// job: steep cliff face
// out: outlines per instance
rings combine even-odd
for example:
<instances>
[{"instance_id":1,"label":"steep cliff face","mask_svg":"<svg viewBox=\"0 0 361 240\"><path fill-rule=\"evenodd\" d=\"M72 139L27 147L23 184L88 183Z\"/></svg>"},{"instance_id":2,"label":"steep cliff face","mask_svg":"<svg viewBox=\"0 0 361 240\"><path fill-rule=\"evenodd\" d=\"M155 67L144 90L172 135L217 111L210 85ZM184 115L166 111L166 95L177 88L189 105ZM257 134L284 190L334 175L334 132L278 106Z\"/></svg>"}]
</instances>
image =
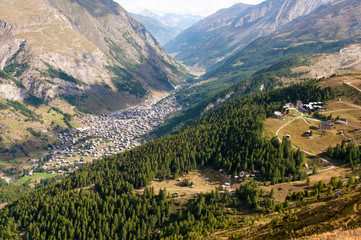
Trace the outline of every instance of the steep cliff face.
<instances>
[{"instance_id":1,"label":"steep cliff face","mask_svg":"<svg viewBox=\"0 0 361 240\"><path fill-rule=\"evenodd\" d=\"M112 110L140 101L149 94L149 90L168 91L181 82L184 74L175 61L170 58L143 26L133 18L120 6L111 0L10 0L0 2L0 69L12 75L23 84L26 89L38 97L48 100L60 96L70 99L75 103L81 98L86 99L90 96L100 105L99 109L105 107ZM104 101L105 96L109 97L112 101ZM87 103L85 99L81 104L86 107Z\"/></svg>"},{"instance_id":2,"label":"steep cliff face","mask_svg":"<svg viewBox=\"0 0 361 240\"><path fill-rule=\"evenodd\" d=\"M323 5L333 2L335 0L269 0L254 6L239 4L227 9L222 10L211 16L201 21L178 36L174 41L170 41L164 48L171 53L178 53L176 58L183 61L189 65L193 65L197 63L206 68L222 60L236 51L245 47L252 41L258 38L269 34L281 28L297 18L308 15Z\"/></svg>"}]
</instances>

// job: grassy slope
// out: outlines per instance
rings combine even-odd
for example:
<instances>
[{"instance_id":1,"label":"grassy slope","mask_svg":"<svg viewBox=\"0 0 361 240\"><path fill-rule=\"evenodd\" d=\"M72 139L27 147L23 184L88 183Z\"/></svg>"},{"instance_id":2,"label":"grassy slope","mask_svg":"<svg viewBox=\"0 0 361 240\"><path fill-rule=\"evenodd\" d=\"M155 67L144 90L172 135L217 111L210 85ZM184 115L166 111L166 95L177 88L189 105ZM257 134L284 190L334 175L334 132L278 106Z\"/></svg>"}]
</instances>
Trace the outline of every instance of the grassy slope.
<instances>
[{"instance_id":1,"label":"grassy slope","mask_svg":"<svg viewBox=\"0 0 361 240\"><path fill-rule=\"evenodd\" d=\"M0 152L0 158L2 161L0 164L0 169L5 170L10 168L14 165L26 169L32 166L26 162L29 159L38 157L47 152L47 145L56 143L57 138L50 138L49 135L57 132L53 130L57 125L61 128L65 128L67 127L63 119L64 116L60 113L50 108L50 106L62 109L63 113L68 113L74 115L71 124L76 127L81 125L76 116L78 114L75 110L75 108L62 100L57 99L46 105L40 105L38 108L27 104L27 108L39 115L42 116L40 121L28 121L26 117L11 107L8 109L0 110L0 123L3 127L0 131L2 149ZM29 132L28 127L42 134L40 137L35 137Z\"/></svg>"}]
</instances>

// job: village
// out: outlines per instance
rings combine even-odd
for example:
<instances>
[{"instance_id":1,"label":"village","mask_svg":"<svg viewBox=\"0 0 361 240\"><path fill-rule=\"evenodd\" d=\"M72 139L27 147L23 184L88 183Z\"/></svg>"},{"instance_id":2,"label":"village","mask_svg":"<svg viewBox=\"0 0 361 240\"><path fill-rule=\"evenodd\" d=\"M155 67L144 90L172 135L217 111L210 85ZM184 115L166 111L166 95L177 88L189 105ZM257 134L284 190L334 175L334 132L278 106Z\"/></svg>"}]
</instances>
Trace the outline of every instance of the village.
<instances>
[{"instance_id":1,"label":"village","mask_svg":"<svg viewBox=\"0 0 361 240\"><path fill-rule=\"evenodd\" d=\"M170 97L159 101L155 100L110 114L102 114L98 116L87 114L84 118L80 119L82 127L64 130L57 136L59 144L49 149L49 153L38 159L31 160L34 165L32 169L29 173L30 177L34 172L41 171L50 174L61 174L78 169L82 165L104 156L108 156L122 152L122 151L132 149L149 140L151 138L146 138L148 133L164 122L170 115L182 109L177 105L175 97ZM49 137L56 137L54 135Z\"/></svg>"},{"instance_id":2,"label":"village","mask_svg":"<svg viewBox=\"0 0 361 240\"><path fill-rule=\"evenodd\" d=\"M291 110L295 110L302 114L302 116L304 116L303 114L313 115L314 117L305 117L308 119L319 121L319 129L322 130L334 130L335 128L335 124L340 124L347 125L349 121L345 118L339 117L333 120L332 115L325 119L321 119L327 116L322 116L322 115L318 113L321 112L325 111L324 106L325 104L322 102L311 102L307 104L303 104L302 101L298 100L296 106L296 107L291 103L287 103L283 108L283 112L279 111L275 111L274 113L274 117L281 120L285 121L285 113L289 112ZM309 137L312 133L312 131L308 131L303 134L303 135ZM356 131L361 131L359 130L361 129L357 128L353 130ZM338 135L343 135L343 132L339 132ZM292 136L288 135L286 137L290 138Z\"/></svg>"}]
</instances>

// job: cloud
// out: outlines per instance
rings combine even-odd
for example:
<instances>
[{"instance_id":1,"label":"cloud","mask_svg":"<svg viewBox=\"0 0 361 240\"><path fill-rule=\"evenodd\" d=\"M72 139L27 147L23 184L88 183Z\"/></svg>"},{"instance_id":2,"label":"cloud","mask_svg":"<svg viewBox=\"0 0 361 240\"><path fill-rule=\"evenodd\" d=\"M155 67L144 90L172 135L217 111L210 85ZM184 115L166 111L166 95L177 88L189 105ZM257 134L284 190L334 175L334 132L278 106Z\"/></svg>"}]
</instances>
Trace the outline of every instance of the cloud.
<instances>
[{"instance_id":1,"label":"cloud","mask_svg":"<svg viewBox=\"0 0 361 240\"><path fill-rule=\"evenodd\" d=\"M115 0L128 11L138 13L145 9L161 14L164 13L177 13L184 14L188 13L201 15L206 16L211 14L222 8L226 8L240 2L251 4L257 4L265 0L201 0L151 0L153 1L145 0Z\"/></svg>"}]
</instances>

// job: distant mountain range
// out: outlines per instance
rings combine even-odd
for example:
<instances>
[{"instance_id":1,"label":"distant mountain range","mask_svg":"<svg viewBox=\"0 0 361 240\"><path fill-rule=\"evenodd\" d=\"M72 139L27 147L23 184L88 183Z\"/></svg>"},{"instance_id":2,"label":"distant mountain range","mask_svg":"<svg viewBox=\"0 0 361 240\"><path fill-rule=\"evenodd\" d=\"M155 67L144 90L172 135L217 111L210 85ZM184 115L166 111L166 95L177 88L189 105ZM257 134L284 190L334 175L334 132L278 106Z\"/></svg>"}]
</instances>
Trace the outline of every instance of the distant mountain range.
<instances>
[{"instance_id":1,"label":"distant mountain range","mask_svg":"<svg viewBox=\"0 0 361 240\"><path fill-rule=\"evenodd\" d=\"M164 132L168 133L169 129L177 129L177 124L191 121L201 115L209 104L223 98L234 91L240 94L259 92L272 89L289 83L312 78L328 77L334 74L360 70L361 17L359 13L361 9L361 2L357 0L334 1L323 5L308 15L298 18L290 22L277 31L252 41L246 46L236 51L232 55L221 60L209 67L211 70L201 77L201 81L189 88L183 89L177 94L177 99L186 106L193 106L169 122L168 126L164 127ZM179 52L178 56L183 53Z\"/></svg>"},{"instance_id":2,"label":"distant mountain range","mask_svg":"<svg viewBox=\"0 0 361 240\"><path fill-rule=\"evenodd\" d=\"M163 45L169 41L174 38L185 29L190 27L204 17L196 15L189 14L181 15L179 14L167 13L161 16L152 12L148 10L145 10L138 14L133 13L132 15L145 26L148 31Z\"/></svg>"},{"instance_id":3,"label":"distant mountain range","mask_svg":"<svg viewBox=\"0 0 361 240\"><path fill-rule=\"evenodd\" d=\"M11 0L0 2L0 67L8 76L3 78L0 84L12 90L0 95L1 97L21 100L26 98L31 94L46 101L59 97L64 98L91 111L100 112L117 110L130 104L138 103L148 96L151 91L169 91L183 81L184 73L173 59L169 57L159 44L144 27L119 5L111 0L36 0L32 1Z\"/></svg>"},{"instance_id":4,"label":"distant mountain range","mask_svg":"<svg viewBox=\"0 0 361 240\"><path fill-rule=\"evenodd\" d=\"M187 29L174 39L165 45L165 49L170 53L176 53L176 59L183 61L187 66L197 66L209 69L215 64L231 55L237 51L245 47L254 40L272 33L282 28L292 21L307 15L322 7L323 7L335 0L268 0L257 5L237 4L227 9L223 9L212 15L202 20L190 28Z\"/></svg>"},{"instance_id":5,"label":"distant mountain range","mask_svg":"<svg viewBox=\"0 0 361 240\"><path fill-rule=\"evenodd\" d=\"M208 77L220 76L224 77L225 72L230 75L239 73L239 72L266 66L288 57L309 55L323 53L330 53L337 52L344 47L351 44L356 44L361 42L361 17L358 13L361 9L361 2L357 0L345 0L338 1L324 5L316 11L308 15L286 24L283 28L267 36L256 39L247 46L233 54L232 56L216 64L216 68L208 73Z\"/></svg>"}]
</instances>

